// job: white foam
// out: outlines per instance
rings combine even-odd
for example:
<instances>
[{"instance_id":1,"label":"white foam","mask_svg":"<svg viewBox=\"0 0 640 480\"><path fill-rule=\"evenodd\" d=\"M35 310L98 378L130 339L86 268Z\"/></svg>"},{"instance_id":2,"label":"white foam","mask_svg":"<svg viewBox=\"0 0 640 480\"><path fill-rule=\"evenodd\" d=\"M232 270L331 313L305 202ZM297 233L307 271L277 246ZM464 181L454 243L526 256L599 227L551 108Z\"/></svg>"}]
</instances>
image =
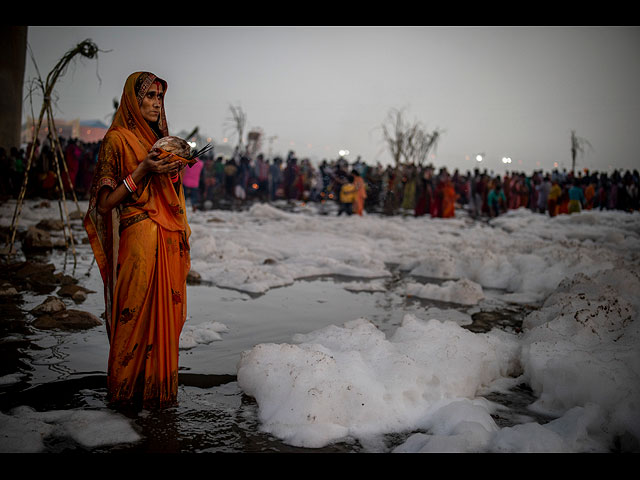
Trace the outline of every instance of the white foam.
<instances>
[{"instance_id":1,"label":"white foam","mask_svg":"<svg viewBox=\"0 0 640 480\"><path fill-rule=\"evenodd\" d=\"M125 443L134 443L142 439L128 419L116 413L100 410L57 410L38 412L28 406L22 406L14 409L7 415L0 413L0 450L4 453L36 453L44 451L44 441L49 437L69 438L81 445L88 448Z\"/></svg>"},{"instance_id":2,"label":"white foam","mask_svg":"<svg viewBox=\"0 0 640 480\"><path fill-rule=\"evenodd\" d=\"M190 349L202 344L208 344L213 342L222 340L221 332L222 333L228 332L228 327L220 322L210 321L195 325L191 325L188 323L183 326L179 341L179 349Z\"/></svg>"},{"instance_id":3,"label":"white foam","mask_svg":"<svg viewBox=\"0 0 640 480\"><path fill-rule=\"evenodd\" d=\"M408 283L406 289L407 295L423 298L465 305L475 305L484 298L483 291L481 285L464 278L456 281L445 281L442 285L432 284Z\"/></svg>"},{"instance_id":4,"label":"white foam","mask_svg":"<svg viewBox=\"0 0 640 480\"><path fill-rule=\"evenodd\" d=\"M397 282L385 282L390 294L406 295L411 287L419 293L426 284L439 300L458 301L460 317L444 310L406 317L398 330L386 336L368 320L354 318L351 322L292 337L292 343L258 345L244 353L238 369L238 384L258 401L261 426L266 430L294 445L321 446L347 436L365 438L391 432L414 433L396 451L607 451L618 436L629 435L640 440L640 353L637 347L640 337L640 212L593 211L550 218L521 208L481 224L463 218L445 219L368 215L360 218L316 215L311 204L298 213L284 212L267 204L254 206L247 212L214 211L190 213L192 266L206 282L243 291L261 293L311 275L347 275L362 283L361 290L375 291L380 279L395 276L394 266L409 276L444 280L437 291L430 282L418 278ZM492 407L482 403L480 397L493 389L505 390L516 380L529 383L537 400L530 411L557 418L545 425L527 418L520 424L496 430L489 420ZM496 331L478 335L460 327L468 322L467 309L501 304L514 301L540 307L525 318L522 335ZM55 203L48 209L25 209L22 225L58 215ZM480 286L483 296L452 295L453 287L465 280ZM14 214L12 201L0 206L3 223Z\"/></svg>"},{"instance_id":5,"label":"white foam","mask_svg":"<svg viewBox=\"0 0 640 480\"><path fill-rule=\"evenodd\" d=\"M515 339L507 333L474 334L451 321L441 322L437 320L424 321L408 314L392 337L388 338L370 322L364 319L353 320L340 327L334 325L309 334L293 336L296 344L262 344L243 354L238 370L238 384L247 393L258 400L263 428L292 444L311 447L320 446L348 435L363 437L393 431L401 431L423 422L433 404L442 400L473 397L478 389L517 368L518 349Z\"/></svg>"}]
</instances>

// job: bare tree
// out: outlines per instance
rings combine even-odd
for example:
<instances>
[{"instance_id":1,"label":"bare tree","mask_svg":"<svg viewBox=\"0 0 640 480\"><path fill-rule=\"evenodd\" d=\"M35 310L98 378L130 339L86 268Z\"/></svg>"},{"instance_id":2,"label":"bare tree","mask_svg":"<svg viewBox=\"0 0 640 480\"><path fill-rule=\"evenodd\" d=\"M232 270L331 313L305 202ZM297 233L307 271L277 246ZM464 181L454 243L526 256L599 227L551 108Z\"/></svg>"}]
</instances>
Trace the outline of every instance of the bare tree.
<instances>
[{"instance_id":1,"label":"bare tree","mask_svg":"<svg viewBox=\"0 0 640 480\"><path fill-rule=\"evenodd\" d=\"M404 136L404 143L402 155L405 163L414 163L418 153L420 143L420 139L423 135L422 129L420 123L417 121L411 124L407 124Z\"/></svg>"},{"instance_id":2,"label":"bare tree","mask_svg":"<svg viewBox=\"0 0 640 480\"><path fill-rule=\"evenodd\" d=\"M572 173L575 173L575 164L577 155L579 152L582 156L584 154L585 146L589 147L590 149L594 149L591 145L586 139L576 136L575 131L572 130L571 135L571 144L572 166Z\"/></svg>"},{"instance_id":3,"label":"bare tree","mask_svg":"<svg viewBox=\"0 0 640 480\"><path fill-rule=\"evenodd\" d=\"M411 151L412 155L410 159L411 162L421 166L425 165L428 160L429 153L437 148L437 144L443 132L436 128L433 132L428 132L422 128L419 124L416 124L416 129L415 134L412 139L413 143L411 147Z\"/></svg>"},{"instance_id":4,"label":"bare tree","mask_svg":"<svg viewBox=\"0 0 640 480\"><path fill-rule=\"evenodd\" d=\"M405 120L404 115L404 109L392 109L387 116L386 123L382 124L383 134L387 145L396 165L397 165L403 160L408 163L413 163L419 165L423 165L426 161L430 152L435 149L440 137L443 132L437 128L432 132L428 132L418 120L412 123Z\"/></svg>"},{"instance_id":5,"label":"bare tree","mask_svg":"<svg viewBox=\"0 0 640 480\"><path fill-rule=\"evenodd\" d=\"M386 123L382 124L383 135L396 166L400 164L402 157L406 155L407 149L407 137L411 135L410 128L404 118L404 109L391 109L387 116Z\"/></svg>"},{"instance_id":6,"label":"bare tree","mask_svg":"<svg viewBox=\"0 0 640 480\"><path fill-rule=\"evenodd\" d=\"M234 133L238 135L238 140L237 151L241 153L244 132L246 125L246 114L243 110L241 106L236 106L230 105L229 108L231 113L231 117L227 119L227 123L226 124L228 129L233 131Z\"/></svg>"},{"instance_id":7,"label":"bare tree","mask_svg":"<svg viewBox=\"0 0 640 480\"><path fill-rule=\"evenodd\" d=\"M261 150L262 146L262 141L264 136L263 132L261 128L257 127L248 132L247 141L247 151L250 157L252 158Z\"/></svg>"}]
</instances>

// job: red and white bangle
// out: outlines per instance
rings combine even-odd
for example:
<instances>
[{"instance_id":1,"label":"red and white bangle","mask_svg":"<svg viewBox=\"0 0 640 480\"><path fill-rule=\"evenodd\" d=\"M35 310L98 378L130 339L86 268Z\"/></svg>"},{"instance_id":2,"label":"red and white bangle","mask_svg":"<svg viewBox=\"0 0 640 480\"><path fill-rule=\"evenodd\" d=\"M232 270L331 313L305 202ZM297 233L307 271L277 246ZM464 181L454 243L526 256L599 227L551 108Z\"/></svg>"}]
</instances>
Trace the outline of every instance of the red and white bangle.
<instances>
[{"instance_id":1,"label":"red and white bangle","mask_svg":"<svg viewBox=\"0 0 640 480\"><path fill-rule=\"evenodd\" d=\"M124 184L127 189L130 193L133 193L138 188L132 178L131 174L130 173L123 181Z\"/></svg>"},{"instance_id":2,"label":"red and white bangle","mask_svg":"<svg viewBox=\"0 0 640 480\"><path fill-rule=\"evenodd\" d=\"M179 179L179 172L177 172L174 176L170 177L172 182L172 183L176 183Z\"/></svg>"}]
</instances>

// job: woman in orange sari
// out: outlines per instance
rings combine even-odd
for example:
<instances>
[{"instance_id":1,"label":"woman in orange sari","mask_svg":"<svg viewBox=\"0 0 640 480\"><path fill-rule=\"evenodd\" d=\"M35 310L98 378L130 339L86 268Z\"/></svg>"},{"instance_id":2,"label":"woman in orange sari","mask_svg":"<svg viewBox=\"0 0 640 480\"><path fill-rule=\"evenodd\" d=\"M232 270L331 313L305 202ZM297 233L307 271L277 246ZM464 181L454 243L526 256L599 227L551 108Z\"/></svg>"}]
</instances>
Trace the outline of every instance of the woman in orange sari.
<instances>
[{"instance_id":1,"label":"woman in orange sari","mask_svg":"<svg viewBox=\"0 0 640 480\"><path fill-rule=\"evenodd\" d=\"M451 218L455 216L455 203L458 197L453 184L449 178L443 183L442 194L442 218Z\"/></svg>"},{"instance_id":2,"label":"woman in orange sari","mask_svg":"<svg viewBox=\"0 0 640 480\"><path fill-rule=\"evenodd\" d=\"M121 101L110 128L103 139L95 172L88 210L84 223L104 284L107 332L110 345L107 381L109 401L115 404L133 404L144 407L173 404L177 399L179 338L186 316L186 277L190 267L189 241L190 231L186 216L185 202L180 173L183 164L171 158L159 158L159 151L151 148L158 139L168 135L164 104L167 83L149 72L135 72L126 81Z\"/></svg>"},{"instance_id":3,"label":"woman in orange sari","mask_svg":"<svg viewBox=\"0 0 640 480\"><path fill-rule=\"evenodd\" d=\"M353 213L362 216L364 209L364 204L367 197L366 186L364 179L360 175L356 169L350 171L354 178L354 184L356 191L353 204Z\"/></svg>"}]
</instances>

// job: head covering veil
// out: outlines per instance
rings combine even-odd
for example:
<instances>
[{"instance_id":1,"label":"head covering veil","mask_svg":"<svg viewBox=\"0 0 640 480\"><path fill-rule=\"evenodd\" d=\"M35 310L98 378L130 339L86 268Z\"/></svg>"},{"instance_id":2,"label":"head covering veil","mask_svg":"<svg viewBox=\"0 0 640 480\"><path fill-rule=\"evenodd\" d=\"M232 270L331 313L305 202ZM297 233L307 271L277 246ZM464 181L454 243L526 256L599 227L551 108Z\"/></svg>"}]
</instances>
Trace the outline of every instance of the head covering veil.
<instances>
[{"instance_id":1,"label":"head covering veil","mask_svg":"<svg viewBox=\"0 0 640 480\"><path fill-rule=\"evenodd\" d=\"M167 90L167 82L148 72L137 72L132 74L127 78L119 107L114 116L110 130L120 128L128 129L143 143L150 149L157 139L168 135L168 131L164 103L163 104L157 126L157 134L154 130L143 118L140 109L140 105L151 85L156 81L160 83L163 87L165 94Z\"/></svg>"}]
</instances>

